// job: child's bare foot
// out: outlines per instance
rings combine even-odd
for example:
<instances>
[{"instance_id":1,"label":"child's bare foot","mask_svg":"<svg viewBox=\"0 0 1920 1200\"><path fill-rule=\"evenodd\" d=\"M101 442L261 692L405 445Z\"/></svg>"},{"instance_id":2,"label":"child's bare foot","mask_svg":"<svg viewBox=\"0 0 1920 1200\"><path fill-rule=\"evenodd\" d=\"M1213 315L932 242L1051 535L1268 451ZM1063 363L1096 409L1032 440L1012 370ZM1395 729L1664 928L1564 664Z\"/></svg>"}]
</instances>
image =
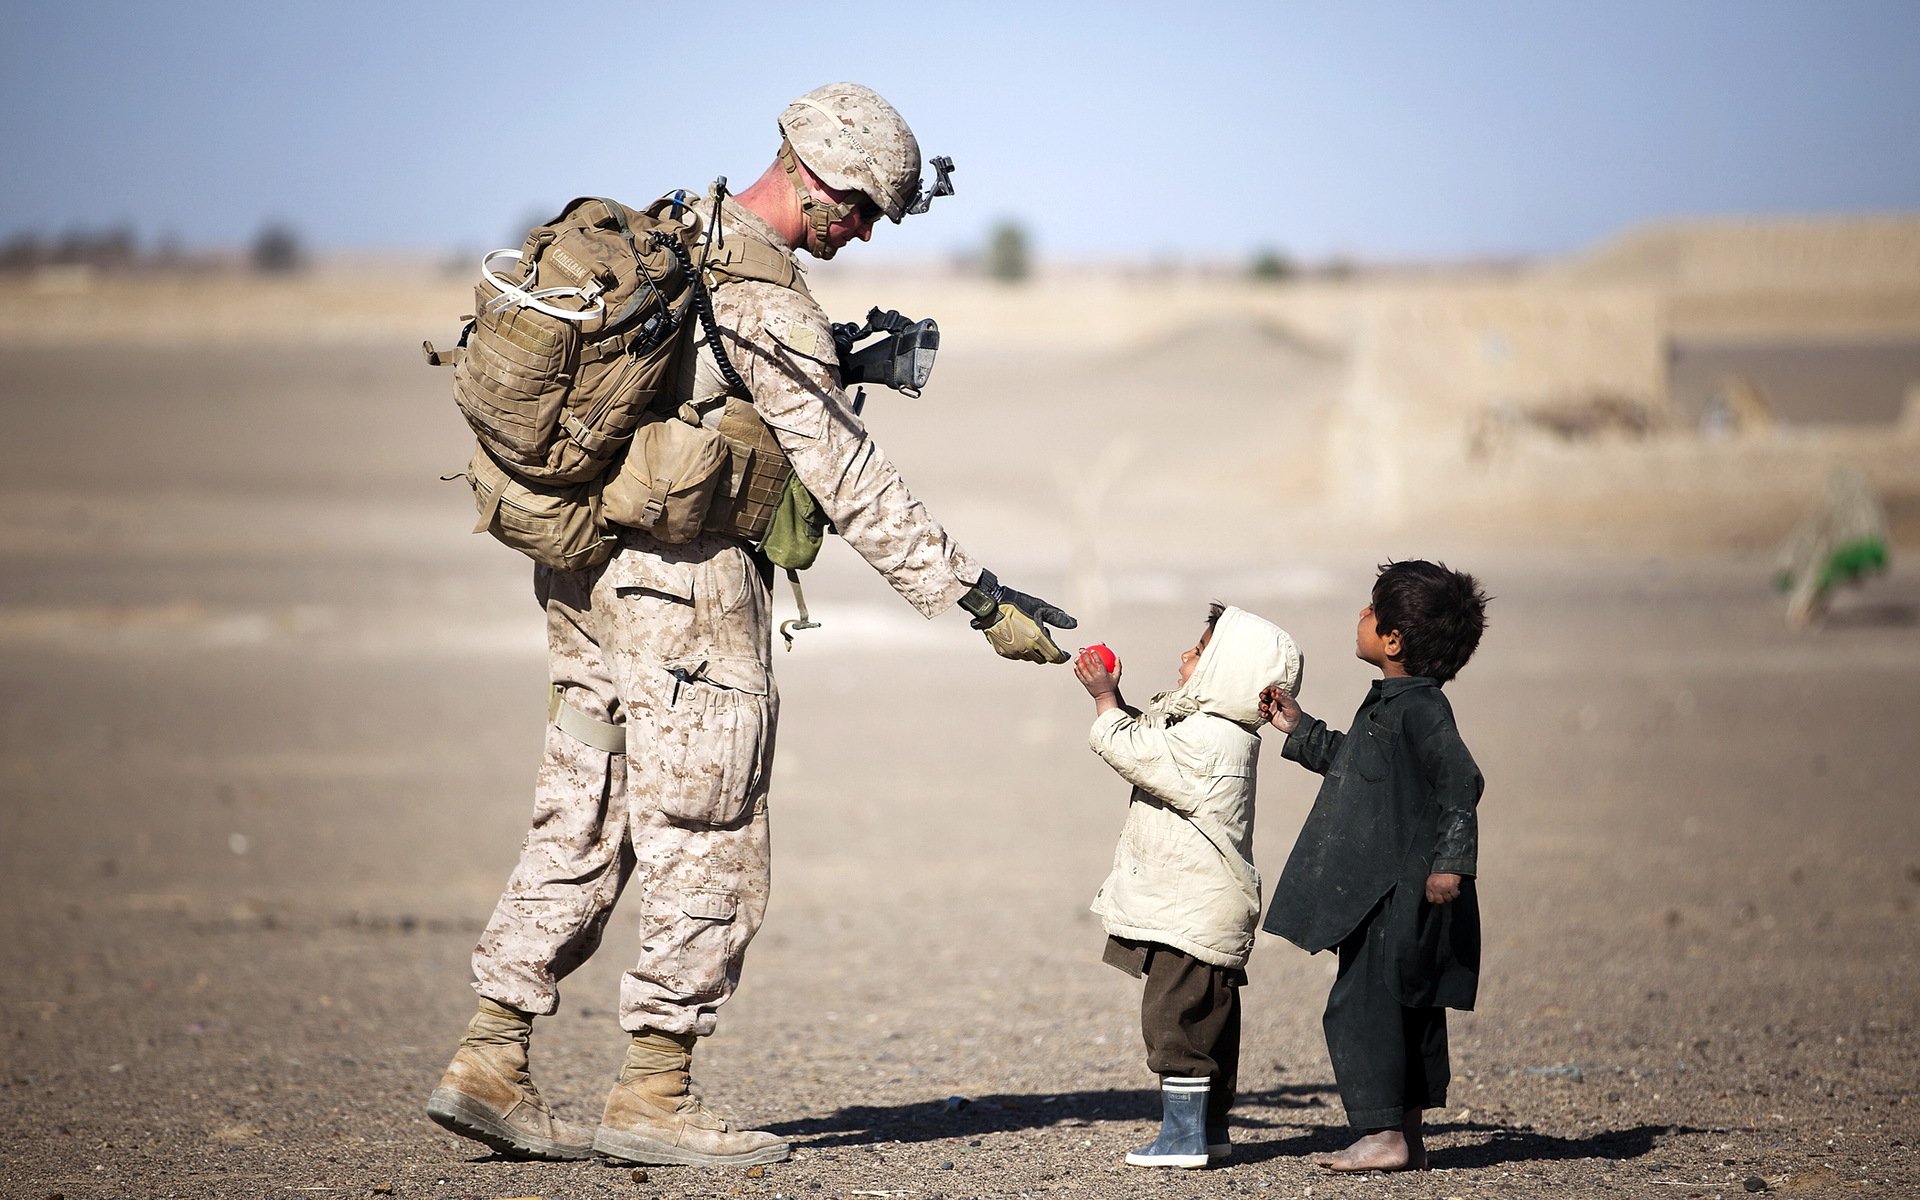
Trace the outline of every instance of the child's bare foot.
<instances>
[{"instance_id":1,"label":"child's bare foot","mask_svg":"<svg viewBox=\"0 0 1920 1200\"><path fill-rule=\"evenodd\" d=\"M1312 1156L1311 1160L1314 1164L1338 1173L1355 1173L1371 1171L1386 1172L1427 1169L1427 1158L1424 1146L1418 1140L1411 1142L1401 1129L1384 1129L1368 1133L1339 1153Z\"/></svg>"}]
</instances>

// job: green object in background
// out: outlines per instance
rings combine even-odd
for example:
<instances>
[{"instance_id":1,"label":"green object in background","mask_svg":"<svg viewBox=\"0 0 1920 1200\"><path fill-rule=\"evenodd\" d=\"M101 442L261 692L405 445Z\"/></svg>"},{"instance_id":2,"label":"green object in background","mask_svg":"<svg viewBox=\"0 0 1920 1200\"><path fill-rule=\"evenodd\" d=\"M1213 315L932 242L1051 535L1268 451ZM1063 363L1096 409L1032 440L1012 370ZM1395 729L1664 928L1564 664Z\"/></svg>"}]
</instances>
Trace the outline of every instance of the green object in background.
<instances>
[{"instance_id":1,"label":"green object in background","mask_svg":"<svg viewBox=\"0 0 1920 1200\"><path fill-rule=\"evenodd\" d=\"M1839 586L1855 583L1870 575L1886 571L1890 558L1884 539L1869 537L1844 544L1830 551L1818 567L1817 590L1823 593ZM1791 568L1777 571L1773 582L1776 592L1787 593L1794 588L1797 579Z\"/></svg>"},{"instance_id":2,"label":"green object in background","mask_svg":"<svg viewBox=\"0 0 1920 1200\"><path fill-rule=\"evenodd\" d=\"M1867 538L1844 544L1831 552L1822 567L1820 586L1825 589L1858 581L1868 575L1884 571L1888 564L1888 551L1884 541L1877 538Z\"/></svg>"}]
</instances>

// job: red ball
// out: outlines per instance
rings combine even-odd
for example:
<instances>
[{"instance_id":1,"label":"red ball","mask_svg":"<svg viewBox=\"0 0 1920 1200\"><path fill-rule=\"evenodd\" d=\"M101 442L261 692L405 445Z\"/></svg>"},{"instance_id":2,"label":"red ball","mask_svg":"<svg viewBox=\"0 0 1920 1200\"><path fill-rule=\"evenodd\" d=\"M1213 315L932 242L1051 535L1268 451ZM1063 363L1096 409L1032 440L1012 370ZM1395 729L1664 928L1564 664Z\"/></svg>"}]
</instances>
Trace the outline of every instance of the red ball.
<instances>
[{"instance_id":1,"label":"red ball","mask_svg":"<svg viewBox=\"0 0 1920 1200\"><path fill-rule=\"evenodd\" d=\"M1111 650L1104 644L1097 644L1089 648L1098 656L1106 671L1110 673L1114 672L1117 666L1117 658Z\"/></svg>"}]
</instances>

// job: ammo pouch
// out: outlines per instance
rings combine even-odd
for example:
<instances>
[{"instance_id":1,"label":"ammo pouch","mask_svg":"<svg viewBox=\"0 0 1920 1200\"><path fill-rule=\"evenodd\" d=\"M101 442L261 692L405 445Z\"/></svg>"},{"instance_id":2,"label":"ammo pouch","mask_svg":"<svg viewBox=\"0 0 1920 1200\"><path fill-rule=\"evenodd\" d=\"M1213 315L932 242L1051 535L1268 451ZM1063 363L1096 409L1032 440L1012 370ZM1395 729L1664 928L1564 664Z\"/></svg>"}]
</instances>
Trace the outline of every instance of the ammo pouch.
<instances>
[{"instance_id":1,"label":"ammo pouch","mask_svg":"<svg viewBox=\"0 0 1920 1200\"><path fill-rule=\"evenodd\" d=\"M606 522L642 529L666 544L684 544L700 534L723 482L723 474L730 458L726 441L719 432L669 417L645 422L634 432L628 454L602 496L602 510Z\"/></svg>"},{"instance_id":2,"label":"ammo pouch","mask_svg":"<svg viewBox=\"0 0 1920 1200\"><path fill-rule=\"evenodd\" d=\"M618 539L606 530L601 514L601 484L597 481L567 485L541 484L527 481L499 466L484 445L477 448L467 470L479 516L474 532L486 532L543 565L560 570L580 570L598 565L610 559Z\"/></svg>"},{"instance_id":3,"label":"ammo pouch","mask_svg":"<svg viewBox=\"0 0 1920 1200\"><path fill-rule=\"evenodd\" d=\"M635 431L628 456L601 496L601 515L606 523L642 529L666 544L684 544L707 529L757 542L773 566L793 570L806 570L816 559L831 526L816 499L801 482L747 403L730 398L718 429L673 418L650 419ZM746 433L751 440L736 440L727 433ZM771 505L764 497L777 488Z\"/></svg>"}]
</instances>

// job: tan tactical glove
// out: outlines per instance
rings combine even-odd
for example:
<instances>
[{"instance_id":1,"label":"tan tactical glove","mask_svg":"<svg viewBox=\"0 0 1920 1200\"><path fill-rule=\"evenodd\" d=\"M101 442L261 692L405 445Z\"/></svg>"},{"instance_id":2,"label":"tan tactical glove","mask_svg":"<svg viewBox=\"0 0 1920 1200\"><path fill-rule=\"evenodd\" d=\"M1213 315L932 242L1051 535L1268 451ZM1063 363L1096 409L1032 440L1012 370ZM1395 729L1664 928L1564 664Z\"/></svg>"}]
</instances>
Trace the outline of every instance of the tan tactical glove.
<instances>
[{"instance_id":1,"label":"tan tactical glove","mask_svg":"<svg viewBox=\"0 0 1920 1200\"><path fill-rule=\"evenodd\" d=\"M1051 625L1066 629L1077 628L1077 620L1062 610L1038 598L1000 585L991 572L983 570L979 580L959 601L960 606L972 615L972 628L981 630L996 653L1005 658L1041 663L1062 664L1070 657L1054 643L1046 626Z\"/></svg>"}]
</instances>

